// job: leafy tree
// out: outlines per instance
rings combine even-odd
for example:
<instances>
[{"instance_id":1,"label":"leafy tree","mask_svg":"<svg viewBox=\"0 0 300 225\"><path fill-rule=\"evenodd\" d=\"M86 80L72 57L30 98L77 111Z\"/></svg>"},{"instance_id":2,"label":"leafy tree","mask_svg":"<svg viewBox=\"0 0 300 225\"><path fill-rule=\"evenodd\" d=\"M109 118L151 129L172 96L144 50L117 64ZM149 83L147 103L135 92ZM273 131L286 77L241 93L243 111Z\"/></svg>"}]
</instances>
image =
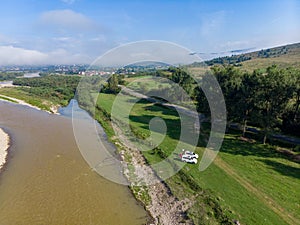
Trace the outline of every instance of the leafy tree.
<instances>
[{"instance_id":1,"label":"leafy tree","mask_svg":"<svg viewBox=\"0 0 300 225\"><path fill-rule=\"evenodd\" d=\"M18 77L21 77L25 74L22 72L0 72L0 81L11 80L12 80Z\"/></svg>"},{"instance_id":2,"label":"leafy tree","mask_svg":"<svg viewBox=\"0 0 300 225\"><path fill-rule=\"evenodd\" d=\"M300 100L300 70L298 69L290 69L291 71L292 80L291 80L293 84L292 86L293 90L293 96L295 100L294 106L293 121L295 122L297 118L298 115L299 117Z\"/></svg>"},{"instance_id":3,"label":"leafy tree","mask_svg":"<svg viewBox=\"0 0 300 225\"><path fill-rule=\"evenodd\" d=\"M263 143L266 143L267 136L272 129L277 125L278 125L279 119L282 115L287 105L289 100L292 96L292 91L290 88L291 84L291 80L289 75L286 71L282 69L280 70L277 66L273 65L273 66L267 68L267 72L258 78L259 87L256 91L256 97L255 101L256 115L264 131Z\"/></svg>"},{"instance_id":4,"label":"leafy tree","mask_svg":"<svg viewBox=\"0 0 300 225\"><path fill-rule=\"evenodd\" d=\"M167 78L169 78L176 83L184 90L189 97L196 99L195 96L195 91L196 83L194 79L184 70L181 68L170 68L169 71L172 72L171 76ZM184 92L180 91L176 91L175 95L178 97L177 95L180 94L180 100L182 101L186 100L184 98L185 95Z\"/></svg>"},{"instance_id":5,"label":"leafy tree","mask_svg":"<svg viewBox=\"0 0 300 225\"><path fill-rule=\"evenodd\" d=\"M284 132L296 135L300 135L300 109L299 111L300 105L300 70L298 69L292 68L288 68L286 72L288 73L291 81L291 84L289 88L293 93L292 97L289 102L289 104L283 116L282 120L282 124L281 128Z\"/></svg>"},{"instance_id":6,"label":"leafy tree","mask_svg":"<svg viewBox=\"0 0 300 225\"><path fill-rule=\"evenodd\" d=\"M255 108L255 95L258 88L258 80L259 78L262 74L258 71L257 70L252 73L244 73L242 77L242 85L238 92L237 91L236 103L235 114L238 120L242 122L243 127L242 136L245 136L246 131L247 127L247 124L251 114Z\"/></svg>"},{"instance_id":7,"label":"leafy tree","mask_svg":"<svg viewBox=\"0 0 300 225\"><path fill-rule=\"evenodd\" d=\"M22 90L31 94L44 98L50 99L62 105L66 105L74 96L76 89L81 78L77 76L50 75L52 76L39 77L31 78L20 78L13 80L13 84L16 85L29 87L31 88L22 88Z\"/></svg>"},{"instance_id":8,"label":"leafy tree","mask_svg":"<svg viewBox=\"0 0 300 225\"><path fill-rule=\"evenodd\" d=\"M106 92L108 92L113 94L117 94L120 91L119 82L118 76L115 74L114 74L108 79L108 83L106 89L105 88Z\"/></svg>"},{"instance_id":9,"label":"leafy tree","mask_svg":"<svg viewBox=\"0 0 300 225\"><path fill-rule=\"evenodd\" d=\"M236 121L240 119L242 116L240 116L241 111L239 109L241 101L242 95L237 93L241 92L242 84L242 80L243 76L242 72L238 69L232 66L213 66L212 69L213 73L218 81L223 93L225 99L227 111L227 118L232 121Z\"/></svg>"},{"instance_id":10,"label":"leafy tree","mask_svg":"<svg viewBox=\"0 0 300 225\"><path fill-rule=\"evenodd\" d=\"M226 102L227 114L227 118L231 121L242 123L243 127L243 132L242 134L244 137L248 121L263 128L264 132L264 142L265 144L268 133L276 127L280 127L282 122L283 121L287 127L297 124L299 111L299 101L300 95L299 86L300 84L299 79L299 71L294 69L280 69L276 66L267 67L264 74L261 70L256 70L252 73L242 72L237 68L230 65L225 66L213 66L211 69L213 73L220 85ZM198 108L207 112L208 110L208 105L204 95L200 90L196 89L197 94ZM287 106L291 105L290 109L287 114Z\"/></svg>"}]
</instances>

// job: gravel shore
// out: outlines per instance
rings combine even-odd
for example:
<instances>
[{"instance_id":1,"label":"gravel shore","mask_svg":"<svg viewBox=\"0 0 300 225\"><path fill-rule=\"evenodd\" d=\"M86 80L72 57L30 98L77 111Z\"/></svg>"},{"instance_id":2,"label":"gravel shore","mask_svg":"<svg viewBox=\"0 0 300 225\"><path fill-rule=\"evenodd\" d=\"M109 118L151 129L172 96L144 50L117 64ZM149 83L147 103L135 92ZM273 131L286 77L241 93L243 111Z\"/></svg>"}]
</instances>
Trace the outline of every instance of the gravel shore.
<instances>
[{"instance_id":1,"label":"gravel shore","mask_svg":"<svg viewBox=\"0 0 300 225\"><path fill-rule=\"evenodd\" d=\"M0 128L0 170L1 170L6 161L7 153L7 151L9 147L9 138L8 134L3 131L4 130Z\"/></svg>"}]
</instances>

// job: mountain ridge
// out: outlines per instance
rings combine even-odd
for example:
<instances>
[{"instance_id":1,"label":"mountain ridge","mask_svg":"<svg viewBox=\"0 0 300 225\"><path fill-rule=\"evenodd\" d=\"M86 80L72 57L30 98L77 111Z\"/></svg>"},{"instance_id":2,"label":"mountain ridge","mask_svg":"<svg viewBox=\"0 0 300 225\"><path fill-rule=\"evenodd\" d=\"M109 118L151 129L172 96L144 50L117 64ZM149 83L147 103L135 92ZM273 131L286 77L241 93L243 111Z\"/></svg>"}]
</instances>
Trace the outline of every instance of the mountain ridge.
<instances>
[{"instance_id":1,"label":"mountain ridge","mask_svg":"<svg viewBox=\"0 0 300 225\"><path fill-rule=\"evenodd\" d=\"M220 57L205 61L206 65L210 66L217 65L221 65L228 64L236 66L246 70L260 69L276 64L280 67L288 67L292 66L300 68L300 42L298 43L288 44L286 45L259 50L251 52L222 57ZM192 65L196 67L200 65L199 63Z\"/></svg>"}]
</instances>

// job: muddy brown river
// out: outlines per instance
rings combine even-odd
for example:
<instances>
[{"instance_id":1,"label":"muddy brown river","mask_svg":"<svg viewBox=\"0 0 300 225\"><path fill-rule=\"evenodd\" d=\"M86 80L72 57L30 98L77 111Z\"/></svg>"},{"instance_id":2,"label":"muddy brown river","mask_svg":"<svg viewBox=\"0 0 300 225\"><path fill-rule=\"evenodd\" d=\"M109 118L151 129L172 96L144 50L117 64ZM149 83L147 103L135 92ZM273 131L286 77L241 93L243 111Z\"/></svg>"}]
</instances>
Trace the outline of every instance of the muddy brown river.
<instances>
[{"instance_id":1,"label":"muddy brown river","mask_svg":"<svg viewBox=\"0 0 300 225\"><path fill-rule=\"evenodd\" d=\"M11 135L11 144L8 162L0 175L0 225L122 225L138 225L145 224L147 220L147 213L136 201L127 187L110 182L92 170L84 160L78 149L74 138L71 119L63 116L53 115L27 107L0 101L0 126Z\"/></svg>"}]
</instances>

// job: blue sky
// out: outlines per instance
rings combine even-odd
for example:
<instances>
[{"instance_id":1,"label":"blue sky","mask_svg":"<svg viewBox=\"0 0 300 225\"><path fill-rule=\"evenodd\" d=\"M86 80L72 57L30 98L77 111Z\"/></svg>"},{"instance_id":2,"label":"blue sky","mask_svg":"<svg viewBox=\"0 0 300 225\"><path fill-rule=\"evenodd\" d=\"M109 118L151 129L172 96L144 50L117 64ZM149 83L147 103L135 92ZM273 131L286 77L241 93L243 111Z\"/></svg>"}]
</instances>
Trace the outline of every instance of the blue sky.
<instances>
[{"instance_id":1,"label":"blue sky","mask_svg":"<svg viewBox=\"0 0 300 225\"><path fill-rule=\"evenodd\" d=\"M237 49L255 48L259 49L291 43L300 42L300 0L259 0L243 1L233 0L223 1L219 0L191 1L168 0L160 1L115 1L75 0L11 0L1 2L0 25L0 65L13 64L49 64L89 63L108 50L119 45L131 42L145 40L157 40L170 41L188 48L193 52L224 52ZM213 57L209 53L202 57Z\"/></svg>"}]
</instances>

